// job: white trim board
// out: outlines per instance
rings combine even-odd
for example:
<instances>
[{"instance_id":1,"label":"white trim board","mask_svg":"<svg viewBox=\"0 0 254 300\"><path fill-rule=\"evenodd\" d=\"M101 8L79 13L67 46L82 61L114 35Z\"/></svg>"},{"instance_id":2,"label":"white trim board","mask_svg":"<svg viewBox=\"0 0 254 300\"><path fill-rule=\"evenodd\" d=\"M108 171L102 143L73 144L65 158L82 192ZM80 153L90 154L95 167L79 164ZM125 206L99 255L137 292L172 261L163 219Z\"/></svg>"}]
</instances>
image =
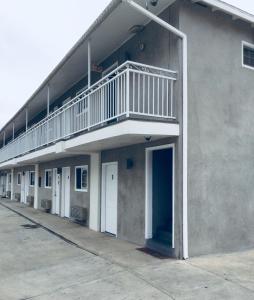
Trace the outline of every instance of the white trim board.
<instances>
[{"instance_id":1,"label":"white trim board","mask_svg":"<svg viewBox=\"0 0 254 300\"><path fill-rule=\"evenodd\" d=\"M217 10L219 10L231 15L235 18L233 19L241 19L252 24L254 24L254 15L251 14L242 10L241 9L229 4L222 1L216 0L202 0L194 2L202 2L208 5Z\"/></svg>"}]
</instances>

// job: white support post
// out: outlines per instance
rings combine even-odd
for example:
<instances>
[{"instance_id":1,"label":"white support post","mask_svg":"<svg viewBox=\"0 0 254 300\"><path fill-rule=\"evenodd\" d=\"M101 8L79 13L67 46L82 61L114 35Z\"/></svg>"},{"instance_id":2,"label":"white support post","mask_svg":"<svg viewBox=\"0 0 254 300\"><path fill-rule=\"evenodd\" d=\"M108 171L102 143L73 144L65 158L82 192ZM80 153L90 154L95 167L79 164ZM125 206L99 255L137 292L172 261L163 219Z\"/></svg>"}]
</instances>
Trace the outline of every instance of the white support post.
<instances>
[{"instance_id":1,"label":"white support post","mask_svg":"<svg viewBox=\"0 0 254 300\"><path fill-rule=\"evenodd\" d=\"M48 84L47 89L47 117L49 116L50 110L50 88ZM47 120L47 143L49 143L49 120Z\"/></svg>"},{"instance_id":2,"label":"white support post","mask_svg":"<svg viewBox=\"0 0 254 300\"><path fill-rule=\"evenodd\" d=\"M15 137L15 123L13 121L13 141Z\"/></svg>"},{"instance_id":3,"label":"white support post","mask_svg":"<svg viewBox=\"0 0 254 300\"><path fill-rule=\"evenodd\" d=\"M130 112L129 114L130 110L130 74L129 67L128 67L126 75L126 117L129 118Z\"/></svg>"},{"instance_id":4,"label":"white support post","mask_svg":"<svg viewBox=\"0 0 254 300\"><path fill-rule=\"evenodd\" d=\"M90 88L91 84L91 43L89 39L88 44L88 88ZM88 115L87 113L88 119L88 131L90 127L90 97L88 97Z\"/></svg>"},{"instance_id":5,"label":"white support post","mask_svg":"<svg viewBox=\"0 0 254 300\"><path fill-rule=\"evenodd\" d=\"M51 87L47 86L47 117L49 115L50 103L50 88Z\"/></svg>"},{"instance_id":6,"label":"white support post","mask_svg":"<svg viewBox=\"0 0 254 300\"><path fill-rule=\"evenodd\" d=\"M14 194L14 169L11 169L11 200L15 200L14 197L15 199Z\"/></svg>"},{"instance_id":7,"label":"white support post","mask_svg":"<svg viewBox=\"0 0 254 300\"><path fill-rule=\"evenodd\" d=\"M34 190L34 208L37 209L38 209L38 205L39 199L38 200L39 190L39 164L36 164L35 167L35 175Z\"/></svg>"},{"instance_id":8,"label":"white support post","mask_svg":"<svg viewBox=\"0 0 254 300\"><path fill-rule=\"evenodd\" d=\"M90 156L90 170L91 168L90 175L90 201L89 228L95 231L100 231L100 173L101 160L100 153L92 153Z\"/></svg>"},{"instance_id":9,"label":"white support post","mask_svg":"<svg viewBox=\"0 0 254 300\"><path fill-rule=\"evenodd\" d=\"M26 132L28 128L28 110L27 107L25 112L26 114Z\"/></svg>"},{"instance_id":10,"label":"white support post","mask_svg":"<svg viewBox=\"0 0 254 300\"><path fill-rule=\"evenodd\" d=\"M88 44L88 89L91 85L91 43L89 39Z\"/></svg>"}]
</instances>

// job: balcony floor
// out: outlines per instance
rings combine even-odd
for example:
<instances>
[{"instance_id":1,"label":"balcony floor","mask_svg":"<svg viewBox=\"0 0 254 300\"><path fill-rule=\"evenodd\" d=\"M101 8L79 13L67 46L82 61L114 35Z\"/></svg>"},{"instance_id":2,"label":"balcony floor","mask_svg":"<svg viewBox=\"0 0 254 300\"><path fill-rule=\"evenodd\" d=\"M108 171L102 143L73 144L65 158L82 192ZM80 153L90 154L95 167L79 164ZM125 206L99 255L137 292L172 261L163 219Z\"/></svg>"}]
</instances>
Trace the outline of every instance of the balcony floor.
<instances>
[{"instance_id":1,"label":"balcony floor","mask_svg":"<svg viewBox=\"0 0 254 300\"><path fill-rule=\"evenodd\" d=\"M105 127L91 131L87 131L77 136L72 137L65 141L61 141L38 150L31 152L27 154L0 164L0 169L37 163L70 156L78 155L82 155L109 149L118 148L126 146L145 142L145 137L151 137L152 141L174 136L179 136L179 124L174 123L134 120L129 119L118 123L114 123Z\"/></svg>"}]
</instances>

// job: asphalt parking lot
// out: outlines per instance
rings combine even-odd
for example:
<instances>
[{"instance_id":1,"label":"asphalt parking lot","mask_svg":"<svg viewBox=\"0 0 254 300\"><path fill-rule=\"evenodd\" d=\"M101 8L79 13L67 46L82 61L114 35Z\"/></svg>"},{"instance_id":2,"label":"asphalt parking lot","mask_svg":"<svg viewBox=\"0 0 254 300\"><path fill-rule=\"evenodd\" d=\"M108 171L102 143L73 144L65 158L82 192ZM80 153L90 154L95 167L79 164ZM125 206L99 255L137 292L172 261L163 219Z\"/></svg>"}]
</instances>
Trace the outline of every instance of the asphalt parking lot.
<instances>
[{"instance_id":1,"label":"asphalt parking lot","mask_svg":"<svg viewBox=\"0 0 254 300\"><path fill-rule=\"evenodd\" d=\"M180 261L168 259L160 259L138 251L136 245L114 239L110 237L92 231L63 219L28 208L17 203L12 203L1 200L1 203L10 208L0 206L0 300L23 300L28 299L49 300L96 299L126 299L214 299L254 299L254 251L194 258L187 261ZM35 222L40 225L35 226Z\"/></svg>"}]
</instances>

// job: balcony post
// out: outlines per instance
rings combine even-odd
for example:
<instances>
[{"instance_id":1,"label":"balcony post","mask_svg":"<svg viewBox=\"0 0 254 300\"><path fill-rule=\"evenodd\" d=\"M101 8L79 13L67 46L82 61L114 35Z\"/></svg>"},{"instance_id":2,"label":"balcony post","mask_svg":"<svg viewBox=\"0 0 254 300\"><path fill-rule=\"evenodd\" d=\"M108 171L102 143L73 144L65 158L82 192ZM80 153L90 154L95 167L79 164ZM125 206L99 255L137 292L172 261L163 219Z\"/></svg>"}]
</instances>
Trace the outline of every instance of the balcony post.
<instances>
[{"instance_id":1,"label":"balcony post","mask_svg":"<svg viewBox=\"0 0 254 300\"><path fill-rule=\"evenodd\" d=\"M88 44L88 89L91 85L91 42L89 39Z\"/></svg>"},{"instance_id":2,"label":"balcony post","mask_svg":"<svg viewBox=\"0 0 254 300\"><path fill-rule=\"evenodd\" d=\"M38 209L38 205L39 199L38 200L39 190L39 164L35 164L35 175L34 190L34 208L37 209Z\"/></svg>"},{"instance_id":3,"label":"balcony post","mask_svg":"<svg viewBox=\"0 0 254 300\"><path fill-rule=\"evenodd\" d=\"M90 88L91 84L91 42L92 41L88 40L88 88ZM90 97L88 97L88 116L87 114L88 120L88 131L90 127Z\"/></svg>"},{"instance_id":4,"label":"balcony post","mask_svg":"<svg viewBox=\"0 0 254 300\"><path fill-rule=\"evenodd\" d=\"M26 132L28 128L28 110L27 107L25 112L26 114Z\"/></svg>"},{"instance_id":5,"label":"balcony post","mask_svg":"<svg viewBox=\"0 0 254 300\"><path fill-rule=\"evenodd\" d=\"M49 116L50 110L50 88L48 84L47 89L47 117ZM49 141L49 121L47 118L47 141L46 141L48 145Z\"/></svg>"},{"instance_id":6,"label":"balcony post","mask_svg":"<svg viewBox=\"0 0 254 300\"><path fill-rule=\"evenodd\" d=\"M130 73L129 66L127 66L126 81L126 117L129 118L130 112L130 106L129 108L130 102Z\"/></svg>"},{"instance_id":7,"label":"balcony post","mask_svg":"<svg viewBox=\"0 0 254 300\"><path fill-rule=\"evenodd\" d=\"M13 121L13 141L15 137L15 123Z\"/></svg>"},{"instance_id":8,"label":"balcony post","mask_svg":"<svg viewBox=\"0 0 254 300\"><path fill-rule=\"evenodd\" d=\"M47 117L49 115L50 101L50 89L48 84L47 89Z\"/></svg>"}]
</instances>

